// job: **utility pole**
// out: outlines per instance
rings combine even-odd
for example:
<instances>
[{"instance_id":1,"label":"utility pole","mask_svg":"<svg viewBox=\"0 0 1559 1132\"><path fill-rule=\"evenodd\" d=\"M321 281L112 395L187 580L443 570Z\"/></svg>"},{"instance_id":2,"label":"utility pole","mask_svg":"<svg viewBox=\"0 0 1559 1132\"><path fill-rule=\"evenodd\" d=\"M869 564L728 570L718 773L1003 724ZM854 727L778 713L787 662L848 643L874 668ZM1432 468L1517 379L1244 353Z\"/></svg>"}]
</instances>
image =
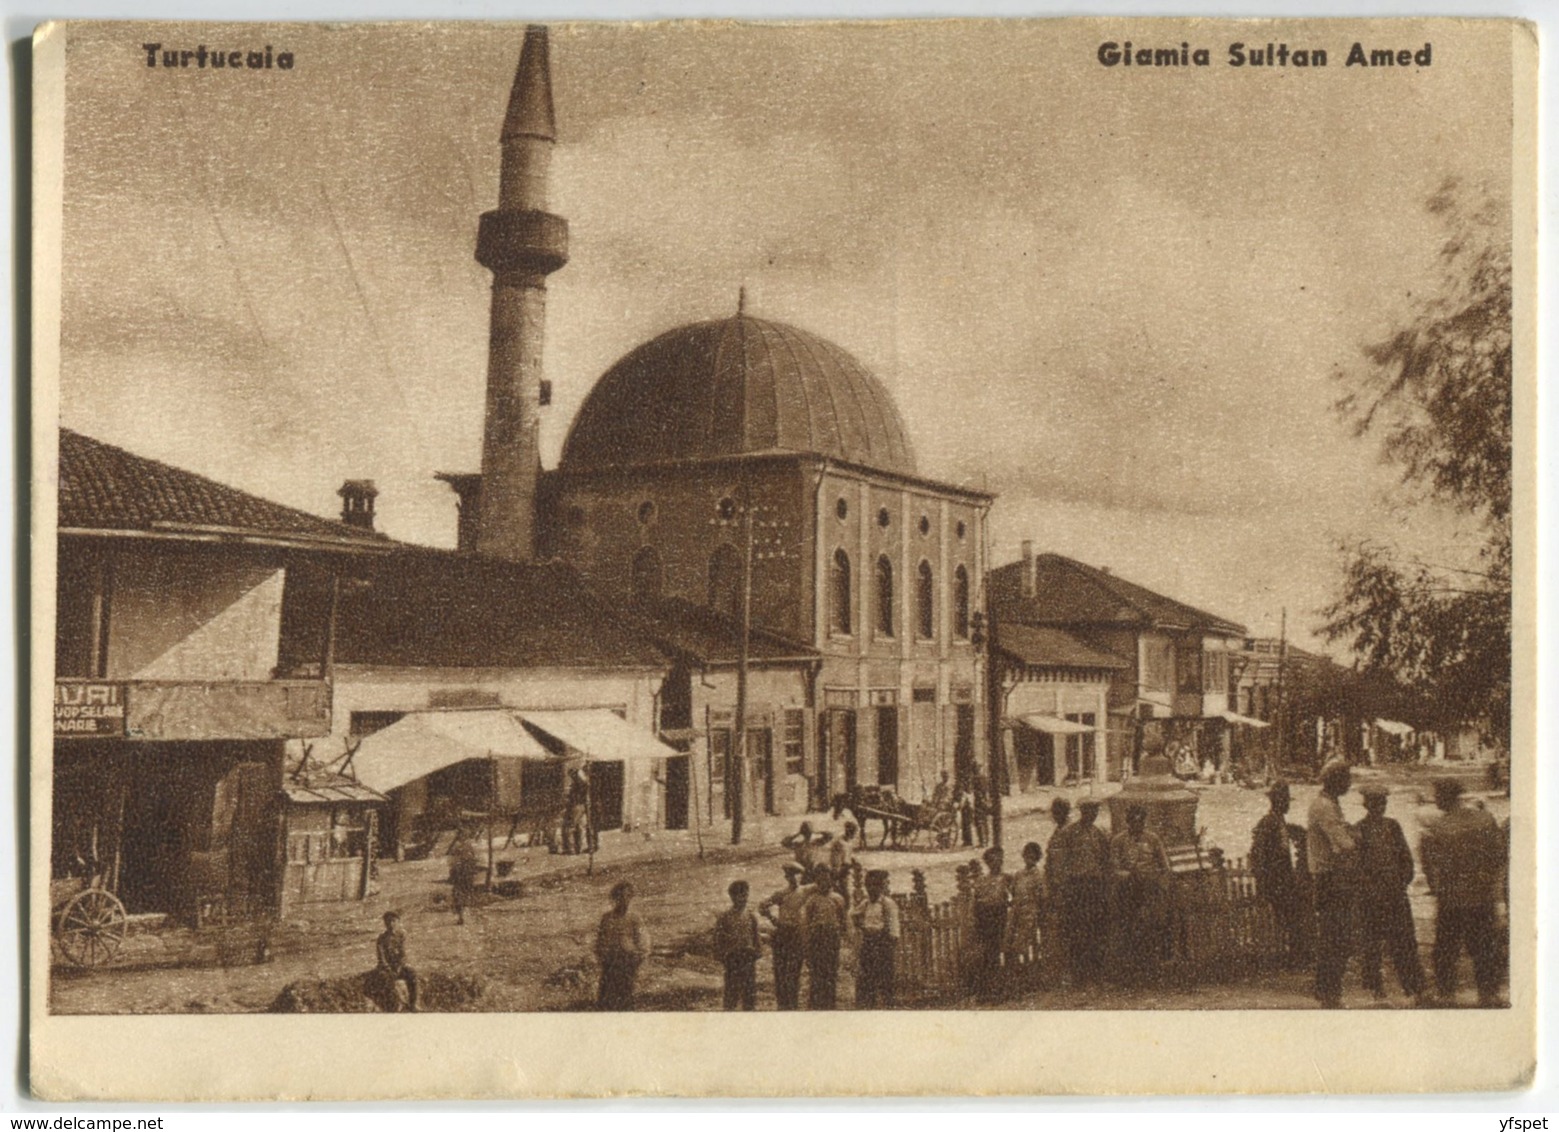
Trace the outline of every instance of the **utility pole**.
<instances>
[{"instance_id":1,"label":"utility pole","mask_svg":"<svg viewBox=\"0 0 1559 1132\"><path fill-rule=\"evenodd\" d=\"M732 832L731 845L740 844L743 831L748 788L746 760L747 748L747 709L752 621L753 575L755 562L787 559L791 557L785 546L784 531L788 524L779 518L761 519L759 513L769 514L775 508L753 505L749 472L744 468L739 503L734 504L742 522L741 544L740 642L738 655L736 701L733 723L732 764L727 786L731 799ZM736 514L723 509L720 516L713 520L716 524L728 523ZM772 765L764 769L772 775ZM754 528L762 528L762 533L756 533Z\"/></svg>"},{"instance_id":2,"label":"utility pole","mask_svg":"<svg viewBox=\"0 0 1559 1132\"><path fill-rule=\"evenodd\" d=\"M1269 769L1268 778L1273 779L1274 771L1281 773L1285 749L1287 712L1286 691L1286 664L1287 658L1286 635L1286 605L1281 610L1277 694L1277 726L1278 730L1276 747L1277 767Z\"/></svg>"},{"instance_id":3,"label":"utility pole","mask_svg":"<svg viewBox=\"0 0 1559 1132\"><path fill-rule=\"evenodd\" d=\"M1001 715L1004 699L999 693L999 682L996 677L993 663L994 645L992 638L995 626L989 623L983 611L976 611L971 618L971 640L985 666L985 685L987 716L987 758L989 801L991 808L991 846L997 848L1002 848L1004 823L1003 798L1005 762L1001 746Z\"/></svg>"},{"instance_id":4,"label":"utility pole","mask_svg":"<svg viewBox=\"0 0 1559 1132\"><path fill-rule=\"evenodd\" d=\"M746 709L750 642L753 552L753 522L750 483L744 468L741 503L743 530L740 625L740 637L734 722L732 777L735 789L732 805L732 827L731 844L741 844L747 788L746 761Z\"/></svg>"}]
</instances>

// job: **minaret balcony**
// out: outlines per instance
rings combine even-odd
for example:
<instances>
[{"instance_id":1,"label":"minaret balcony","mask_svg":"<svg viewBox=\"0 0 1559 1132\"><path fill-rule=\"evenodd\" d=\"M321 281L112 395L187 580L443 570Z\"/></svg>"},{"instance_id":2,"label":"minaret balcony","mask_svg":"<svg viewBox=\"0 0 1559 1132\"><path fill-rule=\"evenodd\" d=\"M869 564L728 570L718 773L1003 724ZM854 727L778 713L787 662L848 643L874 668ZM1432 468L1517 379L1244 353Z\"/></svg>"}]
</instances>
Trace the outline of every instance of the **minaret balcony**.
<instances>
[{"instance_id":1,"label":"minaret balcony","mask_svg":"<svg viewBox=\"0 0 1559 1132\"><path fill-rule=\"evenodd\" d=\"M546 212L498 210L485 213L480 218L476 257L480 263L500 277L508 275L547 275L561 268L568 260L568 225L564 218Z\"/></svg>"}]
</instances>

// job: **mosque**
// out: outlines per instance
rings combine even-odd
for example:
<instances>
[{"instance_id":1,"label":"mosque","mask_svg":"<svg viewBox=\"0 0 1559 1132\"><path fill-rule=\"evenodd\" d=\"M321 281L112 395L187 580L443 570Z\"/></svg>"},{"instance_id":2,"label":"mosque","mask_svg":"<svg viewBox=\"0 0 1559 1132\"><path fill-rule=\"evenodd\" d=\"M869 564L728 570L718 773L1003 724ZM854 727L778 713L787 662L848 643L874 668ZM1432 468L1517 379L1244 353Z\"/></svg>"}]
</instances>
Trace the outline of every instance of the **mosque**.
<instances>
[{"instance_id":1,"label":"mosque","mask_svg":"<svg viewBox=\"0 0 1559 1132\"><path fill-rule=\"evenodd\" d=\"M557 139L545 27L530 27L526 36L503 127L498 208L480 217L476 256L493 273L490 347L481 471L439 475L459 495L459 549L514 562L562 560L603 600L633 609L645 624L681 641L697 626L705 647L674 650L682 659L660 692L660 730L691 741L695 796L729 814L736 684L745 683L749 796L755 807L782 814L824 807L831 795L857 784L887 784L912 800L929 793L943 770L965 775L983 756L984 668L971 633L985 572L985 521L993 496L922 476L904 421L884 386L843 348L803 329L746 313L672 328L629 352L599 379L572 424L557 469L541 469L537 432L551 386L543 379L546 279L568 261L568 223L549 209L549 162Z\"/></svg>"}]
</instances>

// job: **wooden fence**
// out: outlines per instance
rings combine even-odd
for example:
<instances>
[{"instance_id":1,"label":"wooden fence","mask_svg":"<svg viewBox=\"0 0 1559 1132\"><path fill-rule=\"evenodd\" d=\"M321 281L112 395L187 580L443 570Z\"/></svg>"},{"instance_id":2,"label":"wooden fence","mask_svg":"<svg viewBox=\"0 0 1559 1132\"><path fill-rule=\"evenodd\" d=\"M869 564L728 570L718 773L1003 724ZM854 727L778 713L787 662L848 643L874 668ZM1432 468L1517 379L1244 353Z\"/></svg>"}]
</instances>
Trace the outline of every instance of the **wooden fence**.
<instances>
[{"instance_id":1,"label":"wooden fence","mask_svg":"<svg viewBox=\"0 0 1559 1132\"><path fill-rule=\"evenodd\" d=\"M1243 858L1172 877L1166 948L1160 969L1164 977L1190 984L1213 982L1280 963L1285 942L1270 906L1256 894L1254 879ZM901 939L897 957L897 989L899 998L907 1003L945 1001L970 993L976 973L972 899L965 890L949 901L932 904L925 898L923 878L917 876L914 893L894 896L901 908ZM1065 965L1058 939L1056 910L1054 904L1043 912L1033 938L1004 958L1006 984L1018 989L1037 989L1057 984ZM1106 945L1112 967L1119 970L1130 958L1120 953L1125 941L1113 938ZM1118 925L1120 917L1112 906L1108 922Z\"/></svg>"}]
</instances>

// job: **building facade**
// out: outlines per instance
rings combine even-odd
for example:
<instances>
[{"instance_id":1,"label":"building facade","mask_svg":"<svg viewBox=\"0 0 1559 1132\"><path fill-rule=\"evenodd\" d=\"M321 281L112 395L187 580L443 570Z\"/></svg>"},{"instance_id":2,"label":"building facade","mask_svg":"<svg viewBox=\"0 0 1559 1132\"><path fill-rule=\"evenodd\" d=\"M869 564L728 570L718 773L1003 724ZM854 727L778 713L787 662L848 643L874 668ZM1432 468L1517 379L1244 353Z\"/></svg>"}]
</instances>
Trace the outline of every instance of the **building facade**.
<instances>
[{"instance_id":1,"label":"building facade","mask_svg":"<svg viewBox=\"0 0 1559 1132\"><path fill-rule=\"evenodd\" d=\"M1112 672L1107 699L1109 722L1106 741L1108 764L1119 773L1130 773L1144 749L1161 750L1197 765L1209 758L1221 767L1228 760L1231 727L1241 726L1230 704L1230 661L1244 643L1244 627L1122 579L1109 571L1054 554L1033 555L1032 544L1025 541L1021 559L993 570L988 593L996 640L1010 626L1062 629L1090 648L1114 657L1123 664Z\"/></svg>"},{"instance_id":2,"label":"building facade","mask_svg":"<svg viewBox=\"0 0 1559 1132\"><path fill-rule=\"evenodd\" d=\"M388 541L362 530L283 507L63 429L60 435L59 523L56 598L52 875L61 881L95 879L119 895L130 913L161 913L192 922L225 905L275 907L280 879L277 840L285 743L324 735L330 730L330 603L305 600L309 590L332 593L346 564L387 551Z\"/></svg>"}]
</instances>

